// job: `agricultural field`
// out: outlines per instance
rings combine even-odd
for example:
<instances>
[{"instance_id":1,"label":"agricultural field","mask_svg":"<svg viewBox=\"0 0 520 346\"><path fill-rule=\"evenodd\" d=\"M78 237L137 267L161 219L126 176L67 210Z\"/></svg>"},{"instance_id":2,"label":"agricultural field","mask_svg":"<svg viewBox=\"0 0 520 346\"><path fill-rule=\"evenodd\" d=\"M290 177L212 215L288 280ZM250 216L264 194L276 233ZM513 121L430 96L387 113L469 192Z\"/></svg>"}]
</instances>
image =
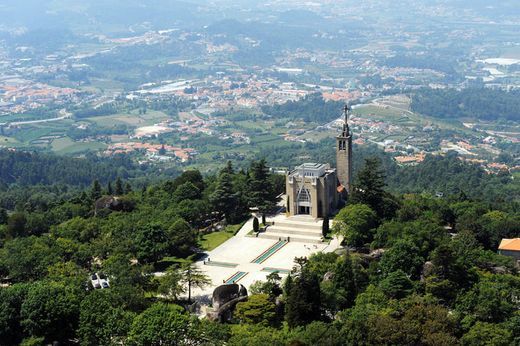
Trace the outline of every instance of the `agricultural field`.
<instances>
[{"instance_id":1,"label":"agricultural field","mask_svg":"<svg viewBox=\"0 0 520 346\"><path fill-rule=\"evenodd\" d=\"M156 138L141 138L137 140L130 138L137 128L147 128L173 118L164 112L148 109L145 114L138 108L131 110L123 110L116 114L78 119L71 118L53 122L23 125L14 132L4 134L0 139L0 145L18 147L31 147L68 155L75 155L89 151L101 151L115 143L135 142L170 145L174 147L191 148L196 151L195 156L186 162L174 159L166 165L197 168L204 172L216 172L224 161L231 160L238 166L257 157L259 153L269 152L270 148L288 148L304 142L319 144L323 141L335 137L339 130L339 123L331 122L327 124L312 122L305 122L299 118L280 115L275 119L266 117L257 109L236 109L227 114L208 115L192 110L179 112L177 120L185 124L178 128L167 129ZM488 123L468 124L443 118L435 118L415 113L410 110L410 98L405 95L395 95L375 99L364 104L354 105L350 123L355 139L374 144L399 154L423 151L438 152L457 145L462 139L473 145L471 157L491 157L497 153L491 148L481 145L482 138L491 133L495 133L499 136L518 132L518 128L508 123ZM80 128L92 130L89 135L82 137ZM145 152L141 151L140 157L145 159ZM444 139L444 148L440 141Z\"/></svg>"},{"instance_id":2,"label":"agricultural field","mask_svg":"<svg viewBox=\"0 0 520 346\"><path fill-rule=\"evenodd\" d=\"M126 125L131 127L135 127L150 126L162 121L166 120L170 118L165 113L158 111L149 111L145 114L138 114L136 110L128 113L120 113L112 115L106 116L102 116L92 117L85 119L88 121L96 124L101 127L111 127L117 125Z\"/></svg>"},{"instance_id":3,"label":"agricultural field","mask_svg":"<svg viewBox=\"0 0 520 346\"><path fill-rule=\"evenodd\" d=\"M75 142L67 142L61 145L61 148L57 152L61 154L76 154L91 151L95 151L102 150L106 148L106 144L98 142Z\"/></svg>"}]
</instances>

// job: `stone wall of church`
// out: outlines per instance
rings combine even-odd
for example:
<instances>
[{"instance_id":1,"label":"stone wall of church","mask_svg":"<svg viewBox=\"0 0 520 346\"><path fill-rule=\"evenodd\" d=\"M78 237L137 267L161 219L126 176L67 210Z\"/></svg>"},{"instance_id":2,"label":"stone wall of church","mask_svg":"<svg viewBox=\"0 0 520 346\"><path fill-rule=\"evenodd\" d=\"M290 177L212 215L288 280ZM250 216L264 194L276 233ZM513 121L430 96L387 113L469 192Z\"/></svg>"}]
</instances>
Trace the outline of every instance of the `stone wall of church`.
<instances>
[{"instance_id":1,"label":"stone wall of church","mask_svg":"<svg viewBox=\"0 0 520 346\"><path fill-rule=\"evenodd\" d=\"M298 190L303 187L309 191L311 203L309 215L315 218L320 218L332 212L337 204L336 184L337 180L336 174L333 172L321 177L317 178L315 184L313 184L313 178L307 178L293 177L293 184L290 183L289 174L286 178L286 193L289 200L289 209L288 211L290 215L298 215Z\"/></svg>"}]
</instances>

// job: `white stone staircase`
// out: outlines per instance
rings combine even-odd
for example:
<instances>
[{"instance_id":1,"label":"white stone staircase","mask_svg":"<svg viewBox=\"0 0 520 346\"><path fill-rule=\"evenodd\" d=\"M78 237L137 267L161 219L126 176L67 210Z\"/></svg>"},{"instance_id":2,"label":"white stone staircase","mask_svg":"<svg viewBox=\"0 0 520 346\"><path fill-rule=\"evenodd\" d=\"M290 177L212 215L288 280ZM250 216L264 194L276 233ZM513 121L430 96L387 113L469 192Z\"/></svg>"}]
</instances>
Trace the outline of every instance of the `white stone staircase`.
<instances>
[{"instance_id":1,"label":"white stone staircase","mask_svg":"<svg viewBox=\"0 0 520 346\"><path fill-rule=\"evenodd\" d=\"M270 220L273 224L267 227L266 231L259 234L258 237L277 240L279 239L307 243L322 243L322 219L315 219L309 216L298 215L289 217L282 216L278 216Z\"/></svg>"}]
</instances>

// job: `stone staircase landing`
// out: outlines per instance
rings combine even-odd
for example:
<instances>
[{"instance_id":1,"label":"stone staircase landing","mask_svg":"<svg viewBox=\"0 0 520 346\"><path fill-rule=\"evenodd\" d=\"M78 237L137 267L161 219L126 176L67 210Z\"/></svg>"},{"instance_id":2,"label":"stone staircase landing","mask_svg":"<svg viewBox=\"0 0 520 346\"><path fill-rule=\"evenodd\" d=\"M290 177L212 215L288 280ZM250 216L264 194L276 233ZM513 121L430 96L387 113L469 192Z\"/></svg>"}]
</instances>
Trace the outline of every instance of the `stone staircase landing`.
<instances>
[{"instance_id":1,"label":"stone staircase landing","mask_svg":"<svg viewBox=\"0 0 520 346\"><path fill-rule=\"evenodd\" d=\"M257 237L278 240L287 240L296 242L311 243L322 243L322 219L315 219L309 216L303 215L292 216L288 217L280 215L267 221L274 223L267 227L266 231L259 234Z\"/></svg>"}]
</instances>

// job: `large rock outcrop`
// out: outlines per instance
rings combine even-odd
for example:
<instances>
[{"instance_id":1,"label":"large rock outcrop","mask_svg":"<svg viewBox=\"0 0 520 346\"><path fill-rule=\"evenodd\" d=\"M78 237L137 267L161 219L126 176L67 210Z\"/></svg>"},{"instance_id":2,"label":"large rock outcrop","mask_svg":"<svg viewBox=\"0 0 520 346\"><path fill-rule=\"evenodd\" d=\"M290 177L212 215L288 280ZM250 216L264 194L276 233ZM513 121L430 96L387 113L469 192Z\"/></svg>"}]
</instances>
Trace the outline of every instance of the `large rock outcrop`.
<instances>
[{"instance_id":1,"label":"large rock outcrop","mask_svg":"<svg viewBox=\"0 0 520 346\"><path fill-rule=\"evenodd\" d=\"M126 212L132 211L135 207L135 202L131 199L126 197L114 196L104 196L96 200L94 205L96 214L103 211L128 211Z\"/></svg>"},{"instance_id":2,"label":"large rock outcrop","mask_svg":"<svg viewBox=\"0 0 520 346\"><path fill-rule=\"evenodd\" d=\"M207 313L209 319L224 322L231 320L233 312L237 304L242 301L246 301L248 297L247 289L241 284L224 284L215 288L212 298L213 311Z\"/></svg>"}]
</instances>

